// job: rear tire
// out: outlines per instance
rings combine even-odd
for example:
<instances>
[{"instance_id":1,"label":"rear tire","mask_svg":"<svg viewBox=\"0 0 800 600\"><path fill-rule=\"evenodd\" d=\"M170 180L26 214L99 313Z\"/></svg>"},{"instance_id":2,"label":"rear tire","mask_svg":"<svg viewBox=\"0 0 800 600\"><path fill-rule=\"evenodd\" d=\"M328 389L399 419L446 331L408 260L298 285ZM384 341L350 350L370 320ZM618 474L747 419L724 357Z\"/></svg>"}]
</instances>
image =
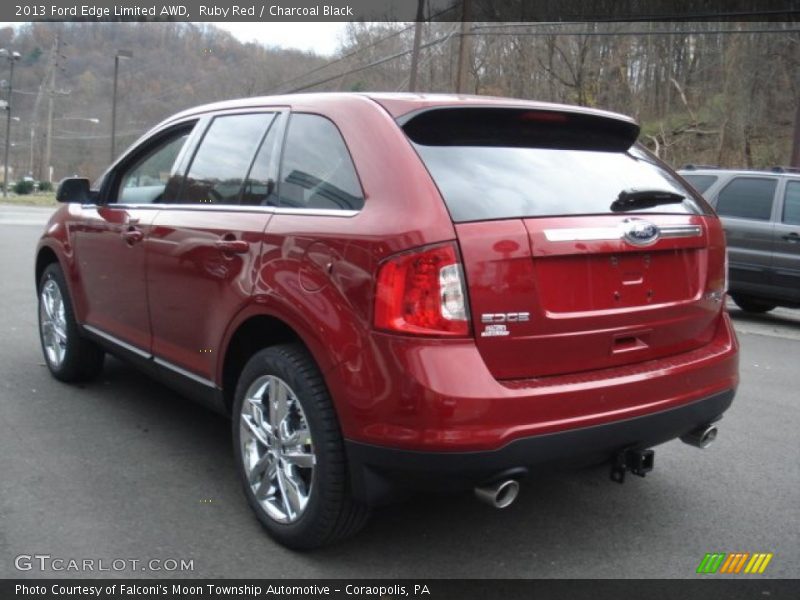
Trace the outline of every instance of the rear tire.
<instances>
[{"instance_id":1,"label":"rear tire","mask_svg":"<svg viewBox=\"0 0 800 600\"><path fill-rule=\"evenodd\" d=\"M246 364L238 381L233 409L233 441L237 466L248 502L267 531L275 540L292 549L305 550L327 545L352 535L365 525L369 513L367 507L352 499L343 440L335 412L319 369L304 347L297 343L271 347L257 352Z\"/></svg>"},{"instance_id":2,"label":"rear tire","mask_svg":"<svg viewBox=\"0 0 800 600\"><path fill-rule=\"evenodd\" d=\"M756 314L764 314L776 308L776 305L744 296L736 295L730 295L735 304L741 309L746 312Z\"/></svg>"},{"instance_id":3,"label":"rear tire","mask_svg":"<svg viewBox=\"0 0 800 600\"><path fill-rule=\"evenodd\" d=\"M61 268L57 263L52 263L45 268L40 280L38 290L38 316L40 339L46 364L52 375L57 379L64 382L75 382L86 381L96 378L103 369L104 351L92 341L82 336L80 329L75 317L66 281Z\"/></svg>"}]
</instances>

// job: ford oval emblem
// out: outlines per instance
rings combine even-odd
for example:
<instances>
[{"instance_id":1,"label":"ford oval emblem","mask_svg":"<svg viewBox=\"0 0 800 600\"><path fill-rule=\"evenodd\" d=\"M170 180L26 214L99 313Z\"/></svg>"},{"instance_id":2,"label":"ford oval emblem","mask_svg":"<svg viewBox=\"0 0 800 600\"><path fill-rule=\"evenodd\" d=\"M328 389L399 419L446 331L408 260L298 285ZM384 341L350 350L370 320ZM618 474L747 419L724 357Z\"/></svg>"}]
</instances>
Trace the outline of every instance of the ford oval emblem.
<instances>
[{"instance_id":1,"label":"ford oval emblem","mask_svg":"<svg viewBox=\"0 0 800 600\"><path fill-rule=\"evenodd\" d=\"M640 219L627 219L621 224L624 239L631 244L637 246L647 246L655 243L659 238L661 233L658 226L648 221Z\"/></svg>"}]
</instances>

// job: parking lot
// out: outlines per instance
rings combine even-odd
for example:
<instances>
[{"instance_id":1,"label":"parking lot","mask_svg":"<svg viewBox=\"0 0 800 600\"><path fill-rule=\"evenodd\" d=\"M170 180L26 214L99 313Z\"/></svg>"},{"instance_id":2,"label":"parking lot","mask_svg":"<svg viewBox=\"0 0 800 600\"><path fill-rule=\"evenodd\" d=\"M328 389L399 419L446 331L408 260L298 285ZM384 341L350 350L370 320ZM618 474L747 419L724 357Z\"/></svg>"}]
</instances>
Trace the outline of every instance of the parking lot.
<instances>
[{"instance_id":1,"label":"parking lot","mask_svg":"<svg viewBox=\"0 0 800 600\"><path fill-rule=\"evenodd\" d=\"M0 206L0 271L3 287L0 327L0 577L89 576L93 573L21 572L15 569L14 556L41 553L68 559L192 559L192 572L122 570L115 575L155 577L330 577L671 578L695 577L695 570L706 552L771 552L775 555L763 577L800 577L800 459L800 395L800 311L780 309L756 318L731 308L741 344L741 386L734 404L720 425L719 441L704 452L675 441L656 449L655 471L644 479L629 477L624 486L611 482L604 468L530 478L524 482L519 500L508 510L494 511L469 495L422 497L377 511L363 533L346 543L314 553L297 554L275 544L264 533L246 503L235 475L228 421L181 398L117 360L108 359L103 377L91 384L74 388L51 379L44 365L37 336L33 267L35 245L49 210Z\"/></svg>"}]
</instances>

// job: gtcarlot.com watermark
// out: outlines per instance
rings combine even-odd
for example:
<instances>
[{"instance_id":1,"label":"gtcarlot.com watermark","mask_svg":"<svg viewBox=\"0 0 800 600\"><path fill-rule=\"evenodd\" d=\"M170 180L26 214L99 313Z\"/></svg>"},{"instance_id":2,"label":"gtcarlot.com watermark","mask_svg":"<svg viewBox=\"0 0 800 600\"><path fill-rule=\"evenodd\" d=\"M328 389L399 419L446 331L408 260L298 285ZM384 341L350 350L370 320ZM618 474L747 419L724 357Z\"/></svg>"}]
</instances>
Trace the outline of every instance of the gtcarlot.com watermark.
<instances>
[{"instance_id":1,"label":"gtcarlot.com watermark","mask_svg":"<svg viewBox=\"0 0 800 600\"><path fill-rule=\"evenodd\" d=\"M19 571L58 572L84 573L99 572L122 572L127 571L150 572L189 572L194 571L194 559L154 558L150 559L122 558L84 558L56 557L49 554L20 554L15 557L14 566Z\"/></svg>"}]
</instances>

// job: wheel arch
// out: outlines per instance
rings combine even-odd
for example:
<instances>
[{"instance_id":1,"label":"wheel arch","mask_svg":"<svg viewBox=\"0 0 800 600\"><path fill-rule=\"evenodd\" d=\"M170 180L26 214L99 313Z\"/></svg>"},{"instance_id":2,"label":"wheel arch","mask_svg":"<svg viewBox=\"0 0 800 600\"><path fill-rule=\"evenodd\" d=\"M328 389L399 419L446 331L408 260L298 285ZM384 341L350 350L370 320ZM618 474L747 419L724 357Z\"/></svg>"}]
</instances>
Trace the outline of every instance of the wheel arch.
<instances>
[{"instance_id":1,"label":"wheel arch","mask_svg":"<svg viewBox=\"0 0 800 600\"><path fill-rule=\"evenodd\" d=\"M325 362L320 360L319 354L299 331L286 320L275 315L264 312L242 315L226 337L226 341L217 374L217 380L222 391L223 402L229 415L233 405L236 385L240 374L246 363L256 352L271 346L287 343L301 343L316 362L320 369L324 369Z\"/></svg>"}]
</instances>

